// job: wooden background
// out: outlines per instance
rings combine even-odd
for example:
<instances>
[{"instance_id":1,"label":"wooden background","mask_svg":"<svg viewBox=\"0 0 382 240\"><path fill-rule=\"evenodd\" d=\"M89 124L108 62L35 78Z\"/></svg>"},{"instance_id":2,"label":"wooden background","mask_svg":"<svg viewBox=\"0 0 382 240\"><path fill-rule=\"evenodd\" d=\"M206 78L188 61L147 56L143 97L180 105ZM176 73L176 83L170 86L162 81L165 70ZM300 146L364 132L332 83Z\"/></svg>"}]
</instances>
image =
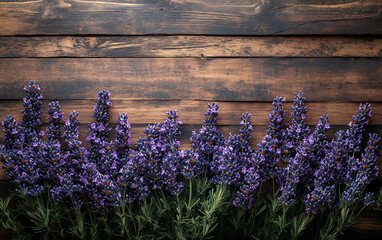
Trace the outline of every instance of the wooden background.
<instances>
[{"instance_id":1,"label":"wooden background","mask_svg":"<svg viewBox=\"0 0 382 240\"><path fill-rule=\"evenodd\" d=\"M382 2L378 0L223 0L52 0L0 0L0 119L12 113L20 121L24 85L30 80L36 80L41 87L44 97L44 121L46 125L47 105L51 100L59 100L65 113L75 110L80 113L81 125L81 139L85 140L87 133L87 124L91 120L91 110L98 92L103 89L111 90L113 105L111 122L116 125L118 112L128 112L133 141L143 135L143 130L148 123L163 122L168 110L177 109L184 121L183 134L181 138L182 148L188 148L191 132L200 128L208 102L215 100L220 106L219 125L226 136L231 132L237 132L240 114L247 111L252 114L254 129L252 146L256 145L265 133L268 124L267 115L272 108L271 102L274 96L285 96L289 102L286 106L289 115L294 93L301 89L307 95L308 125L315 125L321 114L328 113L332 129L329 135L340 129L345 129L361 102L370 102L374 109L374 116L366 130L382 134ZM347 238L358 239L378 239L382 233L381 213L369 211L362 215L354 228L348 233ZM5 197L8 186L7 177L1 173L0 194ZM380 185L382 178L380 174L376 185ZM378 162L382 170L382 157Z\"/></svg>"}]
</instances>

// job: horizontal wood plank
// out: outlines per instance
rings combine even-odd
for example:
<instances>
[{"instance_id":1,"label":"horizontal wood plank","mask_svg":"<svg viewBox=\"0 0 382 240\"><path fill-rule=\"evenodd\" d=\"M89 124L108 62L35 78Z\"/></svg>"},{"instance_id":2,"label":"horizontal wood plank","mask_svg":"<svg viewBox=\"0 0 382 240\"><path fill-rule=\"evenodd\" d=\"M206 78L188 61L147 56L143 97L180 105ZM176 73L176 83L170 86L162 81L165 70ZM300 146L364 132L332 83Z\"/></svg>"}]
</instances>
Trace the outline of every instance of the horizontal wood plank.
<instances>
[{"instance_id":1,"label":"horizontal wood plank","mask_svg":"<svg viewBox=\"0 0 382 240\"><path fill-rule=\"evenodd\" d=\"M382 101L382 58L309 58L305 59L297 58L211 58L200 59L190 58L169 58L165 59L145 58L33 58L1 58L0 63L0 99L21 99L24 95L22 88L30 79L38 81L47 99L94 99L98 92L103 89L110 90L114 99L152 99L173 100L178 99L228 101L271 101L276 96L284 96L291 101L295 92L301 89L305 92L308 101Z\"/></svg>"},{"instance_id":2,"label":"horizontal wood plank","mask_svg":"<svg viewBox=\"0 0 382 240\"><path fill-rule=\"evenodd\" d=\"M382 34L382 3L378 0L371 0L355 1L349 0L341 1L337 0L316 2L293 0L282 0L263 1L259 0L247 1L217 0L200 0L190 1L178 0L160 1L154 0L140 1L134 0L126 1L122 0L108 1L78 0L65 0L11 1L7 0L0 2L0 35L67 34L108 34L112 35L161 34L234 34L257 35L292 34Z\"/></svg>"},{"instance_id":3,"label":"horizontal wood plank","mask_svg":"<svg viewBox=\"0 0 382 240\"><path fill-rule=\"evenodd\" d=\"M43 37L0 37L0 57L123 57L219 57L382 57L382 38L348 37L339 37L329 36L325 37L289 36L256 37L226 36L95 36L91 37L67 36L47 36Z\"/></svg>"},{"instance_id":4,"label":"horizontal wood plank","mask_svg":"<svg viewBox=\"0 0 382 240\"><path fill-rule=\"evenodd\" d=\"M157 122L161 122L165 119L167 111L174 110L178 110L179 115L185 124L202 124L205 118L204 114L208 108L208 101L189 101L185 100L163 101L114 100L112 99L112 104L110 120L111 123L117 123L119 113L126 112L129 117L129 122L133 124L147 124ZM239 125L241 114L245 112L252 114L252 125L268 125L269 121L268 115L273 107L271 102L216 102L220 105L219 112L218 123L221 125ZM346 125L352 120L352 116L356 114L360 103L350 102L306 102L307 110L306 119L307 125L315 125L323 114L329 115L329 121L331 125ZM59 100L61 107L61 111L67 115L74 110L78 112L82 123L87 123L94 120L92 116L93 112L93 106L97 100ZM7 116L12 114L18 122L22 119L21 108L23 108L21 99L17 101L0 101L0 122ZM373 117L371 118L370 125L382 125L382 102L372 103L373 113ZM284 123L290 125L290 115L293 103L288 102L284 104L286 115ZM42 122L47 124L47 113L49 100L43 100L43 107Z\"/></svg>"},{"instance_id":5,"label":"horizontal wood plank","mask_svg":"<svg viewBox=\"0 0 382 240\"><path fill-rule=\"evenodd\" d=\"M345 232L344 239L354 240L361 239L376 240L380 239L382 232L382 212L380 211L374 211L369 209L360 214L354 226L352 226Z\"/></svg>"}]
</instances>

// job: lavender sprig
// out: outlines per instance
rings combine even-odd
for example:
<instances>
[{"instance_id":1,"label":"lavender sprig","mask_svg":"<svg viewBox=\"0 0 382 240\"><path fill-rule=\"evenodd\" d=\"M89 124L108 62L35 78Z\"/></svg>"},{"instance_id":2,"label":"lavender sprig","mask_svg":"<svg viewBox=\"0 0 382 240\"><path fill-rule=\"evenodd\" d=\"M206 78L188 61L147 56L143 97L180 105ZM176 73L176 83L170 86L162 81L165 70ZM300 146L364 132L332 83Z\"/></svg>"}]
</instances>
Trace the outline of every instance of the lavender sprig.
<instances>
[{"instance_id":1,"label":"lavender sprig","mask_svg":"<svg viewBox=\"0 0 382 240\"><path fill-rule=\"evenodd\" d=\"M126 113L122 113L124 114L119 114L118 121L118 125L116 129L117 136L114 142L114 145L117 149L118 157L121 159L129 155L129 148L128 148L131 143L131 135L130 130L131 126L127 119L128 117Z\"/></svg>"},{"instance_id":2,"label":"lavender sprig","mask_svg":"<svg viewBox=\"0 0 382 240\"><path fill-rule=\"evenodd\" d=\"M345 203L353 203L358 200L362 200L362 194L367 184L369 184L373 178L378 175L378 166L377 161L378 157L376 152L378 148L378 142L380 139L377 134L370 134L366 149L362 155L361 160L354 157L350 157L349 165L348 166L349 170L347 173L345 180L345 184L347 185L347 189L342 193L342 198Z\"/></svg>"},{"instance_id":3,"label":"lavender sprig","mask_svg":"<svg viewBox=\"0 0 382 240\"><path fill-rule=\"evenodd\" d=\"M306 186L310 186L313 182L313 177L314 171L317 165L317 160L324 156L324 148L326 145L326 131L331 127L327 121L328 117L325 115L321 117L321 118L316 127L315 131L311 134L303 139L300 145L297 147L295 156L289 162L286 168L284 170L283 168L284 176L283 175L284 180L281 184L280 190L282 194L280 200L285 204L291 204L295 203L296 199L296 193L297 185L302 181Z\"/></svg>"},{"instance_id":4,"label":"lavender sprig","mask_svg":"<svg viewBox=\"0 0 382 240\"><path fill-rule=\"evenodd\" d=\"M107 137L111 129L107 122L109 118L110 112L110 108L112 104L110 100L110 93L105 90L99 92L96 103L93 110L93 116L97 122L89 123L89 134L87 140L89 143L89 161L96 162L100 160L101 156L100 150L102 152L105 146L103 145L108 141Z\"/></svg>"},{"instance_id":5,"label":"lavender sprig","mask_svg":"<svg viewBox=\"0 0 382 240\"><path fill-rule=\"evenodd\" d=\"M25 143L30 145L37 138L41 138L42 134L38 128L42 124L40 119L42 111L41 106L42 108L42 103L41 99L44 98L40 92L40 88L35 81L31 80L28 85L23 88L27 94L23 99L23 103L24 109L20 112L22 112L23 116L22 120L20 124L20 129L21 133L25 136Z\"/></svg>"},{"instance_id":6,"label":"lavender sprig","mask_svg":"<svg viewBox=\"0 0 382 240\"><path fill-rule=\"evenodd\" d=\"M62 125L63 125L61 121L62 121L64 117L64 113L61 112L61 108L58 101L56 102L51 102L48 107L48 121L50 125L48 129L48 140L54 142L58 142L60 139L62 135L62 131L61 129Z\"/></svg>"},{"instance_id":7,"label":"lavender sprig","mask_svg":"<svg viewBox=\"0 0 382 240\"><path fill-rule=\"evenodd\" d=\"M192 133L192 137L190 139L193 150L195 150L195 154L199 157L198 159L199 163L207 168L202 171L208 171L210 164L219 148L224 145L224 139L223 135L219 130L216 125L217 125L217 121L219 105L213 102L208 104L208 109L206 113L205 112L206 119L204 120L204 124L197 134L194 130Z\"/></svg>"}]
</instances>

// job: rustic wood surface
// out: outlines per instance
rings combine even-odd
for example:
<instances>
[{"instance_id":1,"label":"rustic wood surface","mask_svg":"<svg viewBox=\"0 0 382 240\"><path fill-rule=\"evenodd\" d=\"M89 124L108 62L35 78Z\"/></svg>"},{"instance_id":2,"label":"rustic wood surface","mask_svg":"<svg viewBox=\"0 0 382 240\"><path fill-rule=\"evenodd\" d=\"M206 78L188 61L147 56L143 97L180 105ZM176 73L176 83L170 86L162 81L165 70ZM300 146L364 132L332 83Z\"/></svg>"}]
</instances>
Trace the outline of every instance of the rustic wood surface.
<instances>
[{"instance_id":1,"label":"rustic wood surface","mask_svg":"<svg viewBox=\"0 0 382 240\"><path fill-rule=\"evenodd\" d=\"M226 0L148 0L144 1L132 0L97 1L93 0L66 0L8 1L0 1L0 35L67 34L95 34L118 35L165 34L238 34L249 35L302 34L382 34L382 3L378 0L364 0L360 1L348 0L315 1L287 0L242 0L238 1Z\"/></svg>"},{"instance_id":2,"label":"rustic wood surface","mask_svg":"<svg viewBox=\"0 0 382 240\"><path fill-rule=\"evenodd\" d=\"M147 124L157 122L163 122L166 116L166 112L177 109L180 116L185 124L201 124L205 118L204 114L208 108L208 101L198 101L176 100L171 101L139 100L112 100L111 115L109 121L111 123L117 123L119 113L126 112L129 116L128 121L133 124ZM240 122L241 113L248 112L252 115L252 125L268 125L269 121L268 115L273 107L271 102L216 102L219 106L219 117L218 121L219 125L238 125ZM309 125L315 125L324 114L329 115L329 123L332 125L346 125L352 120L352 116L356 114L360 103L354 102L306 102L307 109L306 122ZM93 111L92 106L97 102L94 100L60 100L61 110L67 115L74 110L79 113L79 116L82 123L93 121ZM22 118L22 100L16 101L0 101L0 120L2 121L6 116L11 115L19 122ZM373 116L368 125L379 125L382 121L382 102L372 102ZM293 103L289 102L284 104L284 108L286 112L284 123L290 125L290 115ZM47 108L51 101L47 100L43 100L43 107L42 122L47 124L48 120Z\"/></svg>"},{"instance_id":3,"label":"rustic wood surface","mask_svg":"<svg viewBox=\"0 0 382 240\"><path fill-rule=\"evenodd\" d=\"M345 130L360 102L370 102L374 109L374 116L366 130L382 135L382 2L378 0L320 0L316 1L300 0L144 0L104 0L0 0L0 120L10 114L20 121L24 86L31 78L40 84L44 97L43 129L47 127L46 119L47 105L51 100L59 100L65 113L76 110L80 113L80 138L87 147L88 122L92 121L91 112L98 92L104 88L111 91L112 107L111 127L115 129L118 112L127 112L132 126L132 143L144 136L143 131L148 123L163 122L166 110L177 109L184 122L180 139L182 150L190 147L189 138L193 131L199 131L208 102L217 101L220 106L219 127L226 137L239 131L239 117L242 112L250 112L253 117L254 130L250 144L254 149L267 130L267 115L272 108L271 101L276 96L286 97L288 101L285 106L288 118L295 91L302 90L306 93L308 111L307 122L312 129L322 114L328 114L332 129L327 133L330 139L337 130ZM382 235L382 213L367 210L361 215L356 224L342 239L380 239ZM10 184L4 172L0 170L0 197L6 196ZM378 152L380 173L374 185L382 185L382 148ZM8 239L7 233L0 233L0 239ZM110 139L115 138L115 131L111 131Z\"/></svg>"},{"instance_id":4,"label":"rustic wood surface","mask_svg":"<svg viewBox=\"0 0 382 240\"><path fill-rule=\"evenodd\" d=\"M303 90L309 101L382 101L382 71L380 58L226 58L209 58L203 59L187 58L41 58L1 58L0 63L0 86L1 90L0 99L21 99L24 95L22 87L30 79L37 80L44 92L46 99L94 99L100 89L104 88L110 90L114 99L124 98L135 99L156 99L169 100L182 99L228 101L271 101L276 96L284 96L291 100L296 91Z\"/></svg>"},{"instance_id":5,"label":"rustic wood surface","mask_svg":"<svg viewBox=\"0 0 382 240\"><path fill-rule=\"evenodd\" d=\"M382 38L356 37L352 36L344 37L330 36L326 37L294 36L267 36L263 37L239 36L89 36L85 37L73 36L46 36L42 37L6 37L0 38L0 57L114 57L153 57L157 58L182 57L303 57L382 57Z\"/></svg>"}]
</instances>

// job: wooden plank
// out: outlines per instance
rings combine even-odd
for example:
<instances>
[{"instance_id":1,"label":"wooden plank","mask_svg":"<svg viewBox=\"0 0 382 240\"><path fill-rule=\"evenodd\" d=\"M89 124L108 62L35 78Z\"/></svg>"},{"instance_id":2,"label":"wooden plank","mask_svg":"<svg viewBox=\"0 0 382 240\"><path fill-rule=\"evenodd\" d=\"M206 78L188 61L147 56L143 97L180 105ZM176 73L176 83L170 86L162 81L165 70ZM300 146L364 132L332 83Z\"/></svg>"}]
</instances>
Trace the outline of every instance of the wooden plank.
<instances>
[{"instance_id":1,"label":"wooden plank","mask_svg":"<svg viewBox=\"0 0 382 240\"><path fill-rule=\"evenodd\" d=\"M270 37L210 36L89 36L48 36L44 37L0 37L0 57L382 57L382 38L352 37L336 37L332 36L320 37L295 36L291 37L277 36Z\"/></svg>"},{"instance_id":2,"label":"wooden plank","mask_svg":"<svg viewBox=\"0 0 382 240\"><path fill-rule=\"evenodd\" d=\"M119 113L126 112L129 117L129 122L133 124L145 124L157 122L161 122L167 117L166 112L176 109L185 124L202 124L205 118L204 114L208 108L208 101L189 101L185 100L163 101L115 100L112 99L112 104L110 120L111 123L117 123ZM252 125L268 125L269 121L268 115L273 107L271 102L216 102L220 105L218 123L221 125L238 125L240 121L240 117L243 112L249 112L252 116ZM346 125L352 120L352 116L357 112L360 103L352 102L306 102L307 110L306 119L307 125L315 125L323 114L329 115L330 125ZM97 100L59 100L62 112L68 115L71 111L76 110L80 115L80 119L82 123L87 123L94 120L92 116L93 112L93 106ZM23 108L21 99L17 101L0 101L0 122L7 116L12 114L18 122L22 119L21 109ZM376 102L372 103L373 113L373 117L371 118L370 125L382 125L382 103ZM47 124L47 111L50 100L43 100L43 108L42 122ZM292 102L284 103L286 113L285 124L289 125Z\"/></svg>"},{"instance_id":3,"label":"wooden plank","mask_svg":"<svg viewBox=\"0 0 382 240\"><path fill-rule=\"evenodd\" d=\"M382 221L381 212L375 211L369 209L365 211L358 217L357 221L354 226L351 227L345 234L343 239L348 239L352 240L361 239L374 239L376 240L381 238L382 232Z\"/></svg>"},{"instance_id":4,"label":"wooden plank","mask_svg":"<svg viewBox=\"0 0 382 240\"><path fill-rule=\"evenodd\" d=\"M21 99L24 95L22 88L30 79L36 80L44 91L46 99L93 99L101 89L109 89L115 99L155 99L170 100L181 99L227 101L271 101L276 96L284 96L292 100L294 93L300 89L304 91L309 101L382 101L382 58L358 58L354 59L342 58L215 58L196 59L192 58L168 58L164 59L146 58L41 58L26 59L22 58L2 58L0 62L0 99Z\"/></svg>"},{"instance_id":5,"label":"wooden plank","mask_svg":"<svg viewBox=\"0 0 382 240\"><path fill-rule=\"evenodd\" d=\"M1 231L0 234L0 240L6 240L10 239L11 234L10 231Z\"/></svg>"},{"instance_id":6,"label":"wooden plank","mask_svg":"<svg viewBox=\"0 0 382 240\"><path fill-rule=\"evenodd\" d=\"M176 0L163 1L149 0L144 2L134 0L126 1L122 0L108 1L80 0L68 0L50 1L46 0L30 1L8 1L0 1L0 35L67 34L108 34L112 35L159 34L234 34L257 35L292 34L382 34L382 6L380 0L346 1L321 1L313 4L309 1L289 0L262 1L258 0L249 1L215 0L192 1Z\"/></svg>"}]
</instances>

